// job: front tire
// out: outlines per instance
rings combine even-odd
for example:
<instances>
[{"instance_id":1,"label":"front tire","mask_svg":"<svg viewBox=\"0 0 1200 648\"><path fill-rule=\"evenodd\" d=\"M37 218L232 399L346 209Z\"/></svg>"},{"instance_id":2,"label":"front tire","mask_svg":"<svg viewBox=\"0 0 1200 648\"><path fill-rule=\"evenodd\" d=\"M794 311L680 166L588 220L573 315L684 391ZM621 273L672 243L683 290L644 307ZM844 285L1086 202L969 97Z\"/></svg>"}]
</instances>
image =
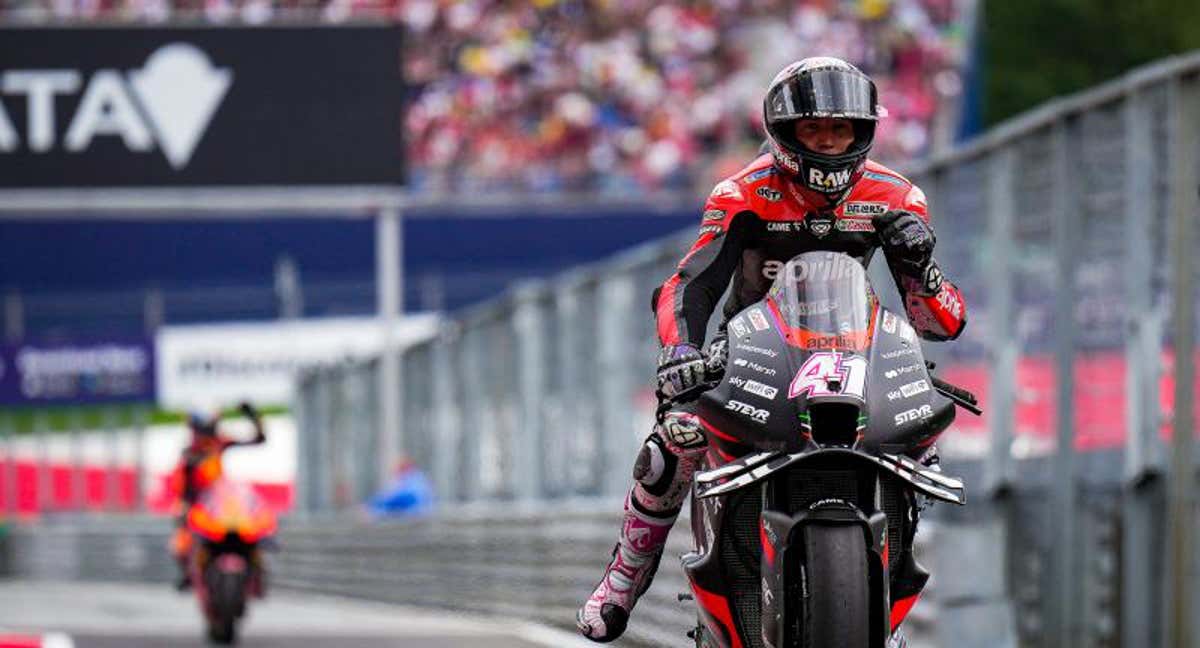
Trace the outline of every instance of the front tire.
<instances>
[{"instance_id":1,"label":"front tire","mask_svg":"<svg viewBox=\"0 0 1200 648\"><path fill-rule=\"evenodd\" d=\"M870 635L870 589L866 542L863 531L858 525L830 525L814 524L804 530L807 591L804 605L803 648L868 648Z\"/></svg>"}]
</instances>

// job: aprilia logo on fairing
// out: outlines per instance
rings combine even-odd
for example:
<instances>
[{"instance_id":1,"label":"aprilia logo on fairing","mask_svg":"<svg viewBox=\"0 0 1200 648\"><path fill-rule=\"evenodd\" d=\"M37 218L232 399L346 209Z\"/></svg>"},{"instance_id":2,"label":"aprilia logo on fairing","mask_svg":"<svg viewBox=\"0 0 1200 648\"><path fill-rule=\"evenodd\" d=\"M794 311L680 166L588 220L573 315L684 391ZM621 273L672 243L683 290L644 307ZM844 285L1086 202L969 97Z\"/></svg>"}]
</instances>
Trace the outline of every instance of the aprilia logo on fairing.
<instances>
[{"instance_id":1,"label":"aprilia logo on fairing","mask_svg":"<svg viewBox=\"0 0 1200 648\"><path fill-rule=\"evenodd\" d=\"M855 268L862 269L861 265L852 258L841 255L828 254L825 260L817 261L797 260L789 266L786 262L777 260L768 260L763 263L762 270L763 277L773 281L784 267L789 267L792 274L787 280L795 282L802 281L810 278L824 281L839 280L853 277Z\"/></svg>"},{"instance_id":2,"label":"aprilia logo on fairing","mask_svg":"<svg viewBox=\"0 0 1200 648\"><path fill-rule=\"evenodd\" d=\"M0 74L0 92L9 95L25 95L27 110L26 146L32 153L47 153L56 147L57 122L54 97L83 91L78 107L68 123L61 147L69 153L85 153L96 136L118 136L131 152L149 152L158 144L172 168L179 170L185 167L232 83L233 72L225 68L214 68L203 51L187 43L171 43L160 48L150 55L142 69L122 73L111 68L95 71L84 88L82 73L69 69L10 70ZM0 154L17 151L21 137L0 103Z\"/></svg>"},{"instance_id":3,"label":"aprilia logo on fairing","mask_svg":"<svg viewBox=\"0 0 1200 648\"><path fill-rule=\"evenodd\" d=\"M748 365L750 369L767 376L775 376L777 372L776 369L764 366L753 362L749 362Z\"/></svg>"},{"instance_id":4,"label":"aprilia logo on fairing","mask_svg":"<svg viewBox=\"0 0 1200 648\"><path fill-rule=\"evenodd\" d=\"M823 189L839 189L849 184L851 174L849 169L834 171L827 173L819 169L813 168L809 170L809 176L808 181L811 186Z\"/></svg>"},{"instance_id":5,"label":"aprilia logo on fairing","mask_svg":"<svg viewBox=\"0 0 1200 648\"><path fill-rule=\"evenodd\" d=\"M726 409L731 410L746 416L759 423L765 423L771 414L768 410L754 407L736 400L731 400L726 403Z\"/></svg>"}]
</instances>

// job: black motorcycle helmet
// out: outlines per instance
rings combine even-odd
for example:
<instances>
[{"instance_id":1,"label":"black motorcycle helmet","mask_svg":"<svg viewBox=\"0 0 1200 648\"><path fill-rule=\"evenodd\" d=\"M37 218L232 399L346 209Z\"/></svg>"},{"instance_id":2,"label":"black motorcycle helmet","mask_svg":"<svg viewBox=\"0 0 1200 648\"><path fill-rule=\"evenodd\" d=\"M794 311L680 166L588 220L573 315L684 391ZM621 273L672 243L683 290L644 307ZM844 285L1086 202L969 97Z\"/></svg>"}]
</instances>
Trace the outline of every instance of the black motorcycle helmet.
<instances>
[{"instance_id":1,"label":"black motorcycle helmet","mask_svg":"<svg viewBox=\"0 0 1200 648\"><path fill-rule=\"evenodd\" d=\"M877 91L874 82L856 67L840 59L831 57L812 57L795 62L780 72L770 84L764 100L764 121L769 147L778 171L793 181L806 199L818 208L832 209L842 202L853 185L862 177L868 153L872 145L877 121L885 112L877 103ZM821 154L805 148L796 137L794 122L803 118L845 118L852 122L855 139L845 152L834 155Z\"/></svg>"}]
</instances>

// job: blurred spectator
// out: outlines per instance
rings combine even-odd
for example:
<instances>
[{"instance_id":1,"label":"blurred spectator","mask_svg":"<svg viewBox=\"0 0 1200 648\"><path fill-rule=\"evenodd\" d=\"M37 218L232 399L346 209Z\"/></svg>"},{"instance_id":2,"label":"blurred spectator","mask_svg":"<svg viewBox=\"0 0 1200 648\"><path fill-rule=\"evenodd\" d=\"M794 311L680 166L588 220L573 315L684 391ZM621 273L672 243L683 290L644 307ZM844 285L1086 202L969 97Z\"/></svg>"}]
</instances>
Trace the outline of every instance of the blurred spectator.
<instances>
[{"instance_id":1,"label":"blurred spectator","mask_svg":"<svg viewBox=\"0 0 1200 648\"><path fill-rule=\"evenodd\" d=\"M842 57L875 78L890 114L880 125L873 156L886 164L897 164L929 151L943 106L953 105L961 87L958 75L964 51L959 8L964 0L371 0L0 0L0 19L44 22L97 19L146 22L198 18L217 23L299 19L332 22L369 18L397 21L408 27L404 65L409 87L407 125L412 188L430 192L587 190L608 193L704 187L733 171L730 160L741 160L762 141L759 129L761 92L774 72L792 60L823 54Z\"/></svg>"}]
</instances>

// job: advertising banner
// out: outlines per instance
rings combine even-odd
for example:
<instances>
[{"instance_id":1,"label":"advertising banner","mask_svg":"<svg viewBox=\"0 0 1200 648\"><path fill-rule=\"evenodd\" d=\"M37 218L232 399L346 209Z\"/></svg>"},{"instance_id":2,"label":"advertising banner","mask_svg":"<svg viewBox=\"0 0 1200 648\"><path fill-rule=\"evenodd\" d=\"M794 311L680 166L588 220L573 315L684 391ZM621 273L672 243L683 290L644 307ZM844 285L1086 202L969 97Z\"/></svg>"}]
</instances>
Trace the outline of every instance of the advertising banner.
<instances>
[{"instance_id":1,"label":"advertising banner","mask_svg":"<svg viewBox=\"0 0 1200 648\"><path fill-rule=\"evenodd\" d=\"M119 402L152 402L155 398L155 375L154 348L151 340L111 341L84 343L0 345L0 405L50 405Z\"/></svg>"},{"instance_id":2,"label":"advertising banner","mask_svg":"<svg viewBox=\"0 0 1200 648\"><path fill-rule=\"evenodd\" d=\"M302 368L313 364L365 359L378 354L384 346L384 329L379 319L360 317L226 324L165 326L157 334L158 394L161 407L180 409L213 405L228 406L246 399L260 405L290 405L296 377ZM392 333L391 342L402 347L428 339L436 333L438 322L436 315L411 315L401 319Z\"/></svg>"},{"instance_id":3,"label":"advertising banner","mask_svg":"<svg viewBox=\"0 0 1200 648\"><path fill-rule=\"evenodd\" d=\"M0 187L51 187L398 184L403 180L401 29L395 26L354 26L350 27L140 28L0 29Z\"/></svg>"}]
</instances>

